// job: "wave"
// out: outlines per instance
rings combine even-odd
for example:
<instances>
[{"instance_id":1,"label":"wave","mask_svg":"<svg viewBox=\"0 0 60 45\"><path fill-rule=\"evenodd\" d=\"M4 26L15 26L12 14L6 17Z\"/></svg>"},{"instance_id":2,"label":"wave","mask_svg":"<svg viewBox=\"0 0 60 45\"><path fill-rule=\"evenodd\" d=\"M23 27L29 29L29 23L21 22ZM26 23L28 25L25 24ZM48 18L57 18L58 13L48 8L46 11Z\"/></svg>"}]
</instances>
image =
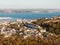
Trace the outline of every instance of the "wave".
<instances>
[{"instance_id":1,"label":"wave","mask_svg":"<svg viewBox=\"0 0 60 45\"><path fill-rule=\"evenodd\" d=\"M10 17L0 17L0 20L7 19L13 19Z\"/></svg>"}]
</instances>

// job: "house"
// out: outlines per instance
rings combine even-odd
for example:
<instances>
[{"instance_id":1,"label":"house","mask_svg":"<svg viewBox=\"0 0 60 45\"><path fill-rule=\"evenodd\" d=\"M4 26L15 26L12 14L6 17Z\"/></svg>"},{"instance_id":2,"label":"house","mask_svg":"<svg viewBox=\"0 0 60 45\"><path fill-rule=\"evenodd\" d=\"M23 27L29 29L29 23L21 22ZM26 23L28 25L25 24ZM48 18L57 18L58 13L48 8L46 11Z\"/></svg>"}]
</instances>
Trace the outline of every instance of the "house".
<instances>
[{"instance_id":1,"label":"house","mask_svg":"<svg viewBox=\"0 0 60 45\"><path fill-rule=\"evenodd\" d=\"M26 26L28 28L34 29L38 29L38 26L34 24L25 23L24 26Z\"/></svg>"},{"instance_id":2,"label":"house","mask_svg":"<svg viewBox=\"0 0 60 45\"><path fill-rule=\"evenodd\" d=\"M46 32L46 30L40 30L41 33Z\"/></svg>"}]
</instances>

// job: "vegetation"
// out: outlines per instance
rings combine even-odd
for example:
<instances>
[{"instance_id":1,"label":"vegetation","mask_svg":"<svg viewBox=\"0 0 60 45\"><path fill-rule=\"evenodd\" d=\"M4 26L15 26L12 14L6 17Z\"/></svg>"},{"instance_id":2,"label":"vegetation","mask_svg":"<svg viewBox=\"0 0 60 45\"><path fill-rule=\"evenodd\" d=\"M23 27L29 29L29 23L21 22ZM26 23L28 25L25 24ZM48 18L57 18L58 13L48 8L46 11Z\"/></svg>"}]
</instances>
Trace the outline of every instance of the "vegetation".
<instances>
[{"instance_id":1,"label":"vegetation","mask_svg":"<svg viewBox=\"0 0 60 45\"><path fill-rule=\"evenodd\" d=\"M60 35L57 36L59 37L52 36L54 37L46 38L41 39L40 37L36 37L34 38L30 37L26 39L24 39L20 36L16 35L13 35L7 38L3 38L3 36L1 34L0 41L0 45L60 45L59 41L60 43Z\"/></svg>"},{"instance_id":2,"label":"vegetation","mask_svg":"<svg viewBox=\"0 0 60 45\"><path fill-rule=\"evenodd\" d=\"M31 22L38 25L39 25L45 29L46 29L46 31L57 34L60 34L60 21L55 21L58 20L57 18L54 22L54 20L46 19L39 19L35 22ZM51 22L48 22L49 21Z\"/></svg>"},{"instance_id":3,"label":"vegetation","mask_svg":"<svg viewBox=\"0 0 60 45\"><path fill-rule=\"evenodd\" d=\"M45 41L45 44L43 43L43 45L46 45L47 44L47 45L55 45L56 44L56 45L60 45L59 41L60 42L60 18L57 18L55 17L55 19L53 18L53 19L45 19L45 18L39 19L36 21L35 22L32 22L33 24L36 24L47 30L45 31L56 34L56 36L57 38L50 37L49 40L47 39L44 40L43 42ZM52 40L50 40L51 38ZM46 41L48 41L46 42ZM50 42L50 41L52 41ZM46 41L45 40L46 40ZM54 42L55 41L55 42ZM47 43L48 42L48 43Z\"/></svg>"}]
</instances>

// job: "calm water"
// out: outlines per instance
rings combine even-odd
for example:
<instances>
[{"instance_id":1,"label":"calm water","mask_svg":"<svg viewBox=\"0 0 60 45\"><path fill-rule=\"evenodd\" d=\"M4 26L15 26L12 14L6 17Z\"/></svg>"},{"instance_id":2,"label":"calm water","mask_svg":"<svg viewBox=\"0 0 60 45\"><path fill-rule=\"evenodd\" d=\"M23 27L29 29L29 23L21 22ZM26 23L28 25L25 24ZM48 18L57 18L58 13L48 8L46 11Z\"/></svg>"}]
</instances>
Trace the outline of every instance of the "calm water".
<instances>
[{"instance_id":1,"label":"calm water","mask_svg":"<svg viewBox=\"0 0 60 45\"><path fill-rule=\"evenodd\" d=\"M26 19L36 19L48 17L48 18L52 18L52 17L60 15L60 13L58 12L54 13L9 13L11 14L5 13L0 13L0 19L21 19L19 18Z\"/></svg>"}]
</instances>

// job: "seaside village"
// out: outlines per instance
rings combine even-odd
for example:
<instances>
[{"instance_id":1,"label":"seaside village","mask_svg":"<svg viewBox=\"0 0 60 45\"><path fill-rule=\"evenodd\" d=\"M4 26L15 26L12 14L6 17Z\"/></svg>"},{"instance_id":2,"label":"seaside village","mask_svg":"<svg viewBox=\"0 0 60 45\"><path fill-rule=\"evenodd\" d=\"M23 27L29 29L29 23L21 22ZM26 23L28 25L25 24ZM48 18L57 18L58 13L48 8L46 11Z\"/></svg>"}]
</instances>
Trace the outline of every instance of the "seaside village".
<instances>
[{"instance_id":1,"label":"seaside village","mask_svg":"<svg viewBox=\"0 0 60 45\"><path fill-rule=\"evenodd\" d=\"M41 26L31 23L32 22L37 20L31 20L19 19L20 20L12 21L3 21L5 22L1 21L0 24L0 35L4 35L4 38L9 37L12 35L16 35L15 34L22 36L25 40L27 37L34 37L47 38L54 35L53 33L50 33L45 30L47 29L43 29ZM50 19L53 20L53 18ZM44 18L47 19L49 18ZM59 18L60 18L60 17L59 16ZM48 22L49 22L49 21L48 20Z\"/></svg>"}]
</instances>

